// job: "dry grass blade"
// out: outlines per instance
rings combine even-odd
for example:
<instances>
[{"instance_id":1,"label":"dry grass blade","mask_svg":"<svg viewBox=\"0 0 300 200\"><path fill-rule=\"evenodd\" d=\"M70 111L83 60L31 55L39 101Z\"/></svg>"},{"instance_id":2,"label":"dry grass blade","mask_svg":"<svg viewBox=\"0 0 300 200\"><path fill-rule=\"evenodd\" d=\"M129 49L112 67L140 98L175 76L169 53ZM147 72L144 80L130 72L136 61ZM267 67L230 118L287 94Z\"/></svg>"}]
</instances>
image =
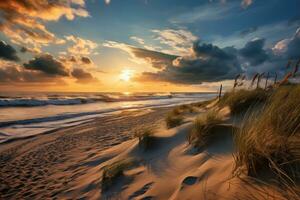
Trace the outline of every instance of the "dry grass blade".
<instances>
[{"instance_id":1,"label":"dry grass blade","mask_svg":"<svg viewBox=\"0 0 300 200\"><path fill-rule=\"evenodd\" d=\"M293 73L291 72L287 74L286 75L280 82L279 85L283 85L288 83L290 77L291 78L293 75Z\"/></svg>"},{"instance_id":2,"label":"dry grass blade","mask_svg":"<svg viewBox=\"0 0 300 200\"><path fill-rule=\"evenodd\" d=\"M260 73L256 73L253 77L251 83L251 88L253 86L256 79L258 78L259 74Z\"/></svg>"}]
</instances>

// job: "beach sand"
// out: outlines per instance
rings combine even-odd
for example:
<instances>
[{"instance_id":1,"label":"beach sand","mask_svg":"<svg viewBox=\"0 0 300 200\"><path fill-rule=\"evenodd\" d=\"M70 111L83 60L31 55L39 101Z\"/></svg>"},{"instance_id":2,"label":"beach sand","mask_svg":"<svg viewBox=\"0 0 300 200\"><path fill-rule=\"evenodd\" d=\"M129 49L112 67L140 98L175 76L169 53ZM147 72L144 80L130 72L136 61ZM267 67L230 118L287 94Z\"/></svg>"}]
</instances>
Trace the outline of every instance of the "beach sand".
<instances>
[{"instance_id":1,"label":"beach sand","mask_svg":"<svg viewBox=\"0 0 300 200\"><path fill-rule=\"evenodd\" d=\"M65 129L59 131L30 138L17 140L0 145L0 183L0 199L16 199L29 198L42 199L54 197L60 194L68 194L73 182L79 177L85 174L88 168L101 164L106 159L92 159L104 150L133 138L133 131L142 127L162 123L165 113L171 108L161 108L156 110L148 110L128 112L124 112L119 115L98 118L88 123Z\"/></svg>"},{"instance_id":2,"label":"beach sand","mask_svg":"<svg viewBox=\"0 0 300 200\"><path fill-rule=\"evenodd\" d=\"M145 200L156 199L210 199L214 200L223 199L281 199L280 193L271 187L256 183L247 179L233 177L234 159L234 148L232 134L235 125L229 116L227 108L219 111L224 120L219 129L219 137L212 143L200 151L196 151L188 143L186 138L196 116L207 111L199 108L196 113L188 114L183 124L171 129L166 129L164 122L165 115L172 108L158 108L160 109L129 112L124 112L120 115L100 118L88 123L58 131L53 133L15 141L0 145L0 155L1 167L0 171L1 183L0 194L2 199L97 199L141 199ZM123 175L119 179L105 191L102 186L102 178L105 167L128 158L132 158L136 161L135 165L124 171ZM151 126L157 127L155 135L156 140L153 149L146 151L140 147L138 139L133 138L135 130Z\"/></svg>"}]
</instances>

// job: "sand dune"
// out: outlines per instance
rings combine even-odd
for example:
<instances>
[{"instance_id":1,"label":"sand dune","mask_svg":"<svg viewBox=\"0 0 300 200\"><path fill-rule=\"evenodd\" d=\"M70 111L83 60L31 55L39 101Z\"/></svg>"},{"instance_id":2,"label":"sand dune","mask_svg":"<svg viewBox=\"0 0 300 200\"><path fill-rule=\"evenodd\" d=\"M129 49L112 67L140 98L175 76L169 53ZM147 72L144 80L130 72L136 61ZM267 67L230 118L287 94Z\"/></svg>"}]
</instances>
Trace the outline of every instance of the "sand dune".
<instances>
[{"instance_id":1,"label":"sand dune","mask_svg":"<svg viewBox=\"0 0 300 200\"><path fill-rule=\"evenodd\" d=\"M198 109L196 114L187 114L184 123L176 128L166 129L163 120L165 113L170 109L162 109L143 112L127 112L113 118L109 117L100 119L89 123L64 130L51 134L28 139L24 141L16 141L1 146L1 174L1 197L8 199L28 198L43 199L47 198L70 199L141 199L145 200L156 199L169 199L173 200L194 199L251 199L280 199L280 193L268 186L254 182L246 178L233 176L234 162L233 131L236 127L236 120L229 117L228 107L219 111L224 123L217 126L214 140L205 147L198 149L191 147L186 139L195 117L200 114L205 113L205 109ZM126 159L134 159L134 164L124 170L123 174L105 191L102 183L104 168ZM158 127L154 136L153 148L146 150L141 147L137 138L133 138L134 130L147 126L154 126ZM154 119L157 124L152 124Z\"/></svg>"}]
</instances>

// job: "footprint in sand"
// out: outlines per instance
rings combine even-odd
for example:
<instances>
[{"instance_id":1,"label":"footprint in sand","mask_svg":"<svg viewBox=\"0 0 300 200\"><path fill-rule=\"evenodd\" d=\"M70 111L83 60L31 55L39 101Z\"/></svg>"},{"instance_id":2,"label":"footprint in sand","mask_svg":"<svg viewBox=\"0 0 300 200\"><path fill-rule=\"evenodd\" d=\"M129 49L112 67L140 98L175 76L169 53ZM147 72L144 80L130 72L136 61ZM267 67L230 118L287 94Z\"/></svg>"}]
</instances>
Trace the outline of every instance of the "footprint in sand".
<instances>
[{"instance_id":1,"label":"footprint in sand","mask_svg":"<svg viewBox=\"0 0 300 200\"><path fill-rule=\"evenodd\" d=\"M144 186L132 194L129 198L130 200L135 198L141 195L142 195L148 191L153 184L153 182L151 182L144 185ZM149 199L148 197L147 199Z\"/></svg>"},{"instance_id":2,"label":"footprint in sand","mask_svg":"<svg viewBox=\"0 0 300 200\"><path fill-rule=\"evenodd\" d=\"M182 182L182 186L188 185L187 186L193 185L197 182L198 178L193 176L189 176L185 178Z\"/></svg>"}]
</instances>

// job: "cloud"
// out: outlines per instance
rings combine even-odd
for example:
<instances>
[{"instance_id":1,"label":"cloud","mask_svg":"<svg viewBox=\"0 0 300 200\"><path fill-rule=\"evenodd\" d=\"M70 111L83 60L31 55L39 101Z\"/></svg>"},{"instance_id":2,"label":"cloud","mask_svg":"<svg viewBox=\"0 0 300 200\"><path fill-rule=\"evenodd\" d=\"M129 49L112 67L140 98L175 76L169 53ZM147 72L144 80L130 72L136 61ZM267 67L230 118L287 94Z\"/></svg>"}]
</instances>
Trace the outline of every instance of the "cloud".
<instances>
[{"instance_id":1,"label":"cloud","mask_svg":"<svg viewBox=\"0 0 300 200\"><path fill-rule=\"evenodd\" d=\"M105 4L108 4L106 5L110 4L111 0L104 0Z\"/></svg>"},{"instance_id":2,"label":"cloud","mask_svg":"<svg viewBox=\"0 0 300 200\"><path fill-rule=\"evenodd\" d=\"M251 27L247 29L243 30L240 32L240 36L244 37L255 32L259 29L256 25L255 27Z\"/></svg>"},{"instance_id":3,"label":"cloud","mask_svg":"<svg viewBox=\"0 0 300 200\"><path fill-rule=\"evenodd\" d=\"M146 44L145 40L142 38L134 36L132 36L129 38L142 46L146 49L155 51L156 50L161 50L161 47L149 45L150 44Z\"/></svg>"},{"instance_id":4,"label":"cloud","mask_svg":"<svg viewBox=\"0 0 300 200\"><path fill-rule=\"evenodd\" d=\"M147 49L137 48L137 47L113 41L108 41L103 44L103 46L111 48L116 48L126 52L130 55L132 59L148 63L154 68L155 72L145 72L135 77L135 80L140 82L151 81L157 81L182 84L200 84L206 82L210 82L223 81L233 79L238 73L243 73L249 76L257 72L268 72L272 73L276 72L280 76L284 74L284 66L289 58L296 58L299 54L299 46L300 30L299 28L292 38L287 38L272 48L270 44L266 45L266 40L263 38L255 38L245 43L238 48L233 46L223 46L197 41L193 43L188 55L178 55L170 54L160 51L154 51ZM279 53L275 51L275 47L279 48L280 45L284 50L283 52Z\"/></svg>"},{"instance_id":5,"label":"cloud","mask_svg":"<svg viewBox=\"0 0 300 200\"><path fill-rule=\"evenodd\" d=\"M85 39L71 35L67 36L65 36L66 40L72 42L73 44L72 46L68 48L68 52L71 54L78 55L90 55L93 51L95 49L98 47L98 44L90 40Z\"/></svg>"},{"instance_id":6,"label":"cloud","mask_svg":"<svg viewBox=\"0 0 300 200\"><path fill-rule=\"evenodd\" d=\"M3 41L0 41L0 59L2 59L14 61L18 61L20 60L18 56L17 57L17 52L11 45L7 44Z\"/></svg>"},{"instance_id":7,"label":"cloud","mask_svg":"<svg viewBox=\"0 0 300 200\"><path fill-rule=\"evenodd\" d=\"M83 71L85 70L78 68L74 68L76 69L73 69L72 73L71 73L73 77L75 77L77 79L77 83L85 84L93 82L99 82L98 79L94 78L89 72Z\"/></svg>"},{"instance_id":8,"label":"cloud","mask_svg":"<svg viewBox=\"0 0 300 200\"><path fill-rule=\"evenodd\" d=\"M57 76L69 76L69 71L64 64L56 60L53 56L46 54L45 55L41 55L34 58L27 63L23 64L23 66L27 69L31 70L44 72L45 74Z\"/></svg>"},{"instance_id":9,"label":"cloud","mask_svg":"<svg viewBox=\"0 0 300 200\"><path fill-rule=\"evenodd\" d=\"M189 50L192 46L193 44L198 38L194 35L190 31L182 29L166 29L162 30L152 30L152 32L156 34L156 40L157 40L162 44L166 45L171 48L167 52L170 53L183 55L190 53Z\"/></svg>"},{"instance_id":10,"label":"cloud","mask_svg":"<svg viewBox=\"0 0 300 200\"><path fill-rule=\"evenodd\" d=\"M288 59L300 59L300 51L299 53L300 45L300 29L299 27L293 37L289 38L284 38L286 39L281 40L274 46L273 51L278 54L281 55L285 56Z\"/></svg>"},{"instance_id":11,"label":"cloud","mask_svg":"<svg viewBox=\"0 0 300 200\"><path fill-rule=\"evenodd\" d=\"M0 19L0 30L13 42L20 45L30 45L30 48L40 49L41 47L50 43L59 44L63 43L65 40L58 39L54 34L47 30L44 22L51 21L56 21L63 17L69 20L73 20L76 16L85 17L89 16L88 12L84 9L85 4L85 0L71 0L67 1L63 0L43 0L39 1L33 0L28 0L24 1L18 0L17 1L11 0L6 1L0 1L0 10L1 14Z\"/></svg>"},{"instance_id":12,"label":"cloud","mask_svg":"<svg viewBox=\"0 0 300 200\"><path fill-rule=\"evenodd\" d=\"M227 36L215 35L217 36L212 36L212 40L216 45L224 47L227 46L234 46L238 48L244 47L245 41L249 41L253 39L254 38L267 38L266 42L266 46L272 46L276 43L283 38L291 37L289 36L295 32L295 30L300 26L296 26L295 24L288 26L288 21L279 21L281 22L277 22L261 26L257 27L259 28L254 32L248 34L241 37L241 31L238 31L234 33Z\"/></svg>"},{"instance_id":13,"label":"cloud","mask_svg":"<svg viewBox=\"0 0 300 200\"><path fill-rule=\"evenodd\" d=\"M256 66L261 64L265 62L269 57L269 56L265 50L264 49L265 39L255 39L247 43L246 44L243 48L239 50L239 54L248 61L250 65L252 65Z\"/></svg>"},{"instance_id":14,"label":"cloud","mask_svg":"<svg viewBox=\"0 0 300 200\"><path fill-rule=\"evenodd\" d=\"M246 8L250 6L253 2L253 0L242 0L241 5L243 8Z\"/></svg>"},{"instance_id":15,"label":"cloud","mask_svg":"<svg viewBox=\"0 0 300 200\"><path fill-rule=\"evenodd\" d=\"M8 86L16 84L16 85L29 86L33 86L38 84L45 85L56 85L58 86L67 85L66 81L75 80L78 84L100 83L100 81L96 78L89 72L80 68L69 65L73 61L65 61L57 60L52 56L47 54L38 56L26 63L22 65L17 63L13 61L0 60L0 80L1 86L7 85Z\"/></svg>"},{"instance_id":16,"label":"cloud","mask_svg":"<svg viewBox=\"0 0 300 200\"><path fill-rule=\"evenodd\" d=\"M88 57L83 57L85 56L81 57L81 59L82 63L87 64L91 64L92 62L90 58Z\"/></svg>"},{"instance_id":17,"label":"cloud","mask_svg":"<svg viewBox=\"0 0 300 200\"><path fill-rule=\"evenodd\" d=\"M14 84L18 84L22 83L22 85L33 83L42 83L42 84L46 83L51 84L55 84L59 83L60 84L64 84L64 82L61 78L61 77L54 76L50 76L40 71L27 70L22 66L16 63L7 61L0 61L0 81L2 84L10 84L8 85Z\"/></svg>"},{"instance_id":18,"label":"cloud","mask_svg":"<svg viewBox=\"0 0 300 200\"><path fill-rule=\"evenodd\" d=\"M143 49L155 52L159 51L160 52L165 54L186 55L190 54L193 43L199 38L191 32L187 30L183 29L162 29L161 30L155 29L150 32L154 33L153 38L161 44L155 46L147 44L144 39L136 36L132 36L129 38L139 44ZM129 53L133 58L136 56L131 53L133 49L137 47L120 42L112 41L106 41L103 45L104 47L117 48L125 51ZM135 60L136 63L141 61Z\"/></svg>"},{"instance_id":19,"label":"cloud","mask_svg":"<svg viewBox=\"0 0 300 200\"><path fill-rule=\"evenodd\" d=\"M291 37L291 39L287 46L287 52L286 50L287 56L291 59L300 59L300 50L299 52L300 48L300 28L298 28L296 32L296 33L292 39Z\"/></svg>"},{"instance_id":20,"label":"cloud","mask_svg":"<svg viewBox=\"0 0 300 200\"><path fill-rule=\"evenodd\" d=\"M235 58L234 52L235 54L235 50L236 49L228 47L222 49L212 44L202 43L198 41L199 42L195 42L193 46L193 53L198 57L205 59L210 59L215 58L225 60L230 60L234 58Z\"/></svg>"},{"instance_id":21,"label":"cloud","mask_svg":"<svg viewBox=\"0 0 300 200\"><path fill-rule=\"evenodd\" d=\"M241 67L240 69L239 63L235 54L236 50L230 47L222 49L218 47L211 44L196 42L193 46L193 56L185 57L178 57L174 59L172 63L168 65L160 71L154 73L152 72L144 72L141 76L136 78L136 80L141 81L158 81L183 84L200 84L203 82L212 82L229 79L232 79L236 74L241 72Z\"/></svg>"},{"instance_id":22,"label":"cloud","mask_svg":"<svg viewBox=\"0 0 300 200\"><path fill-rule=\"evenodd\" d=\"M194 43L191 55L185 56L178 56L171 62L165 63L164 67L155 72L145 72L136 77L135 80L141 82L150 81L156 81L173 83L178 84L200 84L206 82L215 82L233 79L236 75L241 73L245 74L249 77L256 73L270 72L272 74L277 73L279 77L284 75L286 70L285 65L289 59L293 59L293 61L297 61L300 57L299 48L300 50L300 29L298 29L293 37L284 39L278 43L272 48L265 48L265 39L261 39L257 38L246 43L242 48L228 47L220 47L212 44L200 42L198 41ZM140 54L140 58L148 56L146 55ZM281 47L281 51L277 50ZM143 54L147 54L146 50Z\"/></svg>"},{"instance_id":23,"label":"cloud","mask_svg":"<svg viewBox=\"0 0 300 200\"><path fill-rule=\"evenodd\" d=\"M147 49L138 48L124 43L121 43L113 41L108 41L103 44L104 47L113 48L119 49L126 52L130 55L134 62L138 63L145 62L152 64L153 67L159 69L163 68L167 65L171 64L174 59L178 57L179 56L174 55L170 55L165 53L154 51Z\"/></svg>"},{"instance_id":24,"label":"cloud","mask_svg":"<svg viewBox=\"0 0 300 200\"><path fill-rule=\"evenodd\" d=\"M159 69L165 68L165 67L173 62L173 60L177 58L178 56L171 55L159 52L149 50L138 48L131 47L131 51L133 55L137 58L145 59L147 62L152 64L152 67Z\"/></svg>"},{"instance_id":25,"label":"cloud","mask_svg":"<svg viewBox=\"0 0 300 200\"><path fill-rule=\"evenodd\" d=\"M131 39L139 44L144 45L145 43L145 41L141 38L135 36L131 36L130 39Z\"/></svg>"},{"instance_id":26,"label":"cloud","mask_svg":"<svg viewBox=\"0 0 300 200\"><path fill-rule=\"evenodd\" d=\"M118 48L130 54L132 58L142 59L148 63L150 63L152 67L159 70L157 73L147 72L143 73L142 76L135 78L139 81L159 81L176 83L187 84L200 84L203 82L209 82L232 78L241 71L236 54L237 50L233 48L229 47L222 49L211 44L196 42L192 46L191 55L187 56L180 56L168 54L160 52L143 49L120 43L109 41L103 45L112 48Z\"/></svg>"}]
</instances>

